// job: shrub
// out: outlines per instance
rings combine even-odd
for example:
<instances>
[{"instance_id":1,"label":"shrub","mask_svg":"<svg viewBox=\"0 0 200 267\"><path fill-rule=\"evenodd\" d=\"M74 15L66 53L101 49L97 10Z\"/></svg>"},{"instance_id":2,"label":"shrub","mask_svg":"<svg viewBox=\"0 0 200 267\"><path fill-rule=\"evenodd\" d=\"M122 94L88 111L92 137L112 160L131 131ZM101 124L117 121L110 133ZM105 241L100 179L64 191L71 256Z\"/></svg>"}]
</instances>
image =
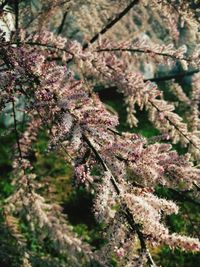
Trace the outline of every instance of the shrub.
<instances>
[{"instance_id":1,"label":"shrub","mask_svg":"<svg viewBox=\"0 0 200 267\"><path fill-rule=\"evenodd\" d=\"M200 63L198 7L199 2L174 0L170 1L145 0L125 1L100 0L96 1L1 1L1 42L0 46L1 106L2 135L10 136L16 140L12 150L12 159L6 172L8 188L1 199L3 252L9 248L14 259L2 259L3 265L20 266L156 266L157 254L154 247L160 248L163 243L172 249L179 248L186 251L199 252L200 243L197 237L190 237L182 233L175 233L167 228L163 217L178 213L179 208L174 200L191 202L198 206L198 200L200 173L198 166L200 155L200 122L199 118L200 82L199 67ZM70 173L73 180L73 190L79 188L92 208L96 221L90 227L97 227L98 231L104 232L102 239L95 249L95 242L88 234L87 227L72 227L61 207L51 195L66 179L58 180L60 168L63 175ZM120 112L125 105L128 126L122 128ZM123 107L116 107L114 97L123 98ZM141 126L148 119L153 134ZM42 168L47 168L54 178L44 177L46 173ZM112 100L111 107L103 97L107 95ZM42 135L47 137L39 150ZM166 199L165 189L171 197L173 200ZM37 162L38 156L43 157L42 163ZM20 251L12 250L13 246L17 246ZM46 156L50 154L51 160L47 161ZM86 207L87 216L92 216ZM77 208L76 213L83 214Z\"/></svg>"}]
</instances>

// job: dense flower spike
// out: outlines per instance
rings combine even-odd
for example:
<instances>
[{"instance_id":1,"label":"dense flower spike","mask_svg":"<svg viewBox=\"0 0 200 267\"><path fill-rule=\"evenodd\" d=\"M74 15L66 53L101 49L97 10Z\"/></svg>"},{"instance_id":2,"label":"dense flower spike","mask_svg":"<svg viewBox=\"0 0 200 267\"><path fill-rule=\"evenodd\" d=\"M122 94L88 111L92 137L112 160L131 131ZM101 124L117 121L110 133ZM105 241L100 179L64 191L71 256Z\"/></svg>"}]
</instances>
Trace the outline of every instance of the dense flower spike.
<instances>
[{"instance_id":1,"label":"dense flower spike","mask_svg":"<svg viewBox=\"0 0 200 267\"><path fill-rule=\"evenodd\" d=\"M78 1L82 9L74 2L56 0L53 4L48 1L38 1L38 5L31 9L31 5L7 0L2 6L2 21L4 17L4 6L15 12L15 30L6 38L2 31L0 41L0 110L4 114L11 103L16 144L14 148L12 169L13 191L5 201L3 208L7 227L23 249L22 266L31 266L31 255L22 231L17 227L20 221L25 222L40 244L46 240L50 241L56 252L64 258L67 266L90 266L97 263L101 266L108 266L113 256L121 266L156 266L148 248L155 245L165 244L173 248L177 247L189 251L200 252L200 242L197 238L189 237L170 232L164 222L164 215L177 214L179 209L175 202L156 196L156 188L161 185L186 198L188 193L200 186L200 168L193 166L200 160L200 131L199 110L200 92L199 57L200 49L194 40L199 40L198 25L196 21L196 13L192 11L192 5L179 1L119 1L101 0L102 7L94 1ZM106 242L100 249L96 250L77 236L57 203L51 203L40 194L43 182L38 179L31 155L34 151L33 146L41 128L47 132L49 140L46 152L56 151L65 153L65 158L74 169L73 174L75 186L83 186L94 196L94 205L93 209L97 222L103 224ZM118 132L117 128L120 124L117 112L103 102L96 91L96 86L108 91L114 87L123 96L126 107L128 124L135 130L139 122L138 109L147 111L148 119L162 135L148 139L136 133ZM160 77L152 77L161 69L167 70L184 69L182 76L193 75L192 79L188 82L191 87L191 95L187 92L182 84L174 80L169 85L170 90L187 109L183 118L179 114L176 102L166 100L164 89L157 82ZM80 29L86 25L91 24L76 41L69 32L61 37L69 13L75 20ZM150 15L164 28L161 32L155 33L150 31ZM181 39L180 30L181 26L194 38L186 45ZM120 30L126 28L124 40L116 42L117 35L114 29L117 23ZM19 108L16 103L22 99L25 103L22 110L24 118L20 124L17 114ZM173 144L180 144L186 148L187 152L181 156L173 148ZM95 23L90 14L98 14L98 8L101 15ZM134 38L129 35L130 31L127 21L133 26ZM163 36L167 31L170 36L166 44ZM161 79L177 79L168 75ZM51 31L53 26L58 25L58 30ZM56 14L62 20L60 25L57 20ZM113 12L108 11L112 1ZM142 22L142 14L147 15ZM30 14L27 18L23 14Z\"/></svg>"}]
</instances>

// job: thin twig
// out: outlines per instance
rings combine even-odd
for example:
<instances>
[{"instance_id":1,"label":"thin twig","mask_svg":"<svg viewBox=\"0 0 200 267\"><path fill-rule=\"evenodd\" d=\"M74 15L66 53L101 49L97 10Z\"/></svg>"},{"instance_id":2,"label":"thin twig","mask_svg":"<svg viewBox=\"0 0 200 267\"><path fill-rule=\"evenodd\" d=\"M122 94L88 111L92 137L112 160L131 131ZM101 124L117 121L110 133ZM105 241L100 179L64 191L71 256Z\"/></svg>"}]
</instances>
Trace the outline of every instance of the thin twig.
<instances>
[{"instance_id":1,"label":"thin twig","mask_svg":"<svg viewBox=\"0 0 200 267\"><path fill-rule=\"evenodd\" d=\"M198 191L200 192L200 186L198 185L194 182L193 183L197 190Z\"/></svg>"},{"instance_id":2,"label":"thin twig","mask_svg":"<svg viewBox=\"0 0 200 267\"><path fill-rule=\"evenodd\" d=\"M116 130L111 128L108 128L106 129L116 135L121 136L122 136L122 132L121 134L120 132Z\"/></svg>"},{"instance_id":3,"label":"thin twig","mask_svg":"<svg viewBox=\"0 0 200 267\"><path fill-rule=\"evenodd\" d=\"M182 72L170 75L167 75L159 77L148 78L143 80L144 82L148 81L155 82L159 82L166 81L174 79L178 79L183 78L187 76L190 76L194 74L199 72L200 70L200 69L195 69L190 71L184 72Z\"/></svg>"},{"instance_id":4,"label":"thin twig","mask_svg":"<svg viewBox=\"0 0 200 267\"><path fill-rule=\"evenodd\" d=\"M143 53L148 54L157 55L165 57L168 57L179 60L192 61L192 59L191 58L181 57L179 58L174 55L166 53L159 52L153 51L149 49L131 48L107 48L103 49L98 49L94 51L97 52L118 52L116 51L122 52L126 52L139 53Z\"/></svg>"},{"instance_id":5,"label":"thin twig","mask_svg":"<svg viewBox=\"0 0 200 267\"><path fill-rule=\"evenodd\" d=\"M18 42L19 46L20 44L23 45L37 46L46 48L53 49L68 53L69 54L73 57L74 57L74 54L73 53L69 51L64 48L60 48L49 44L45 44L37 42L33 42L30 41L26 42ZM12 45L16 45L18 43L14 42L12 42L4 44L4 46Z\"/></svg>"}]
</instances>

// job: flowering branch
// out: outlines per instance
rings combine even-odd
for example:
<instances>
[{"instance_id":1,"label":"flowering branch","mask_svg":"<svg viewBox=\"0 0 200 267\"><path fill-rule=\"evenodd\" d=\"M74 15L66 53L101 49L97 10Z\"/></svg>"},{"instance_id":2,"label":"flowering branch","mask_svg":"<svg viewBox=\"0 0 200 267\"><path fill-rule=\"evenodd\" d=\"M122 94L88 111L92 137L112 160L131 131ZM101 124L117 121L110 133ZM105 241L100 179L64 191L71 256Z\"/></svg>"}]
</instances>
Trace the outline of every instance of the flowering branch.
<instances>
[{"instance_id":1,"label":"flowering branch","mask_svg":"<svg viewBox=\"0 0 200 267\"><path fill-rule=\"evenodd\" d=\"M176 130L183 136L185 137L183 138L186 138L190 144L191 144L197 149L200 151L200 148L194 143L193 142L184 132L180 130L178 126L173 122L172 121L168 116L165 116L166 120L172 125L173 125ZM149 100L149 102L158 112L162 112L162 110L161 110L157 107L153 101Z\"/></svg>"},{"instance_id":2,"label":"flowering branch","mask_svg":"<svg viewBox=\"0 0 200 267\"><path fill-rule=\"evenodd\" d=\"M90 44L94 43L95 42L99 39L99 36L104 34L118 22L130 11L132 7L139 3L139 0L135 0L131 2L123 11L116 15L116 17L112 20L98 33L93 36L87 44L86 42L83 46L83 49L86 49L89 45Z\"/></svg>"},{"instance_id":3,"label":"flowering branch","mask_svg":"<svg viewBox=\"0 0 200 267\"><path fill-rule=\"evenodd\" d=\"M151 78L143 79L144 82L150 81L151 82L161 82L170 80L183 78L188 76L192 76L194 74L199 72L200 71L199 69L195 69L190 71L185 72L181 72L174 74L168 75L164 75L159 77L155 77ZM108 87L96 87L95 86L94 91L100 93L102 92L102 94L107 91L109 91L110 96L113 97L114 97L114 92L118 91L116 86L110 86Z\"/></svg>"},{"instance_id":4,"label":"flowering branch","mask_svg":"<svg viewBox=\"0 0 200 267\"><path fill-rule=\"evenodd\" d=\"M121 208L124 214L127 221L131 227L133 232L136 231L137 234L140 241L141 247L141 252L146 253L150 265L152 266L156 266L148 249L145 242L145 238L143 234L140 229L139 225L135 222L133 216L130 211L126 203L121 200ZM104 170L105 171L110 173L110 180L118 196L119 195L123 200L123 196L118 186L114 176L112 174L108 167L98 152L94 147L89 139L84 135L83 134L83 138L84 140L91 149L102 166Z\"/></svg>"}]
</instances>

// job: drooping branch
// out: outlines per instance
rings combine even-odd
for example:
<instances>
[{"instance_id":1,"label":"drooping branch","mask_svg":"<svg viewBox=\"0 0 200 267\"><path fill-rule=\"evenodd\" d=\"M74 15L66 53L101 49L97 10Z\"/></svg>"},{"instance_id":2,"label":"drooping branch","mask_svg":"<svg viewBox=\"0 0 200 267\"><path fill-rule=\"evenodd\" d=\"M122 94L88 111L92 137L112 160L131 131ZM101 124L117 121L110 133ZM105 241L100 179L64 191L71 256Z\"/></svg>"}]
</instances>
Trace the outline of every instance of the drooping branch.
<instances>
[{"instance_id":1,"label":"drooping branch","mask_svg":"<svg viewBox=\"0 0 200 267\"><path fill-rule=\"evenodd\" d=\"M191 138L180 129L168 116L165 116L165 118L179 133L181 135L193 146L198 150L200 151L200 149L191 139ZM159 107L155 104L153 100L148 99L148 103L159 112L162 112ZM115 72L116 72L115 68L111 67L113 66L107 65L108 68ZM148 81L143 79L143 82ZM196 73L196 70L195 71Z\"/></svg>"},{"instance_id":2,"label":"drooping branch","mask_svg":"<svg viewBox=\"0 0 200 267\"><path fill-rule=\"evenodd\" d=\"M133 232L136 232L140 242L142 252L146 253L150 266L154 266L155 267L156 265L153 260L151 255L146 245L145 238L142 232L141 232L139 224L136 223L131 212L130 211L126 203L125 203L122 198L121 204L121 208L123 213ZM113 186L117 195L121 196L121 192L116 180L112 173L105 162L104 161L99 153L95 148L89 139L86 135L83 135L83 140L86 142L88 146L92 151L96 157L96 158L102 166L104 170L105 171L109 172L110 176L110 179L111 183Z\"/></svg>"},{"instance_id":3,"label":"drooping branch","mask_svg":"<svg viewBox=\"0 0 200 267\"><path fill-rule=\"evenodd\" d=\"M194 143L193 142L187 135L182 132L176 124L172 122L172 121L169 117L165 116L165 119L179 132L186 140L187 138L187 141L197 149L200 151L200 148ZM153 101L149 100L148 101L158 112L162 112L162 110L161 110L157 107Z\"/></svg>"},{"instance_id":4,"label":"drooping branch","mask_svg":"<svg viewBox=\"0 0 200 267\"><path fill-rule=\"evenodd\" d=\"M154 82L162 82L175 79L180 79L188 76L192 76L194 74L199 72L200 70L198 69L194 69L194 70L176 73L177 74L162 75L164 76L150 78L144 79L142 80L145 82L149 81ZM104 94L104 92L109 91L109 93L113 96L117 89L117 87L115 86L111 86L107 88L103 87L95 87L94 90L96 92Z\"/></svg>"}]
</instances>

